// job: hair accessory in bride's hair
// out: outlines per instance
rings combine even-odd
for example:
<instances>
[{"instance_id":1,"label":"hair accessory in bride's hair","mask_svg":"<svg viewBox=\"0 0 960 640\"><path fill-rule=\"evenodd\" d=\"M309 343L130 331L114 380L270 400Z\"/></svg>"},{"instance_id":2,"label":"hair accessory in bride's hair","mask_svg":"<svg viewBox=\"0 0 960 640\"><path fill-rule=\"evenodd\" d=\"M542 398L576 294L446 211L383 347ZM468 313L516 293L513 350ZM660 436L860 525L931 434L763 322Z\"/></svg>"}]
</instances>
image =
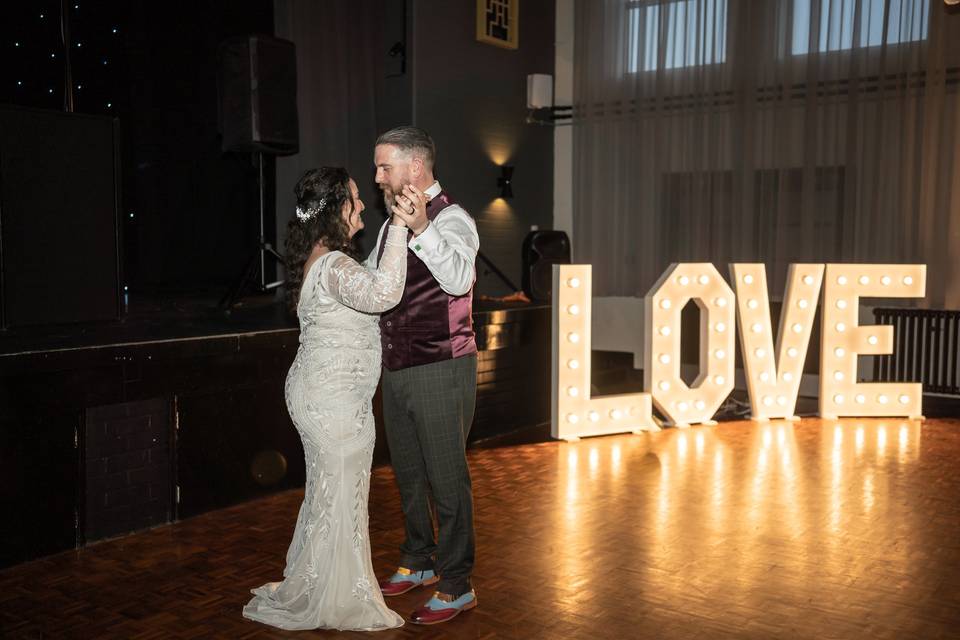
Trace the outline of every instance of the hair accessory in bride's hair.
<instances>
[{"instance_id":1,"label":"hair accessory in bride's hair","mask_svg":"<svg viewBox=\"0 0 960 640\"><path fill-rule=\"evenodd\" d=\"M326 197L320 199L316 206L305 209L300 206L297 206L296 211L296 215L300 221L305 222L311 219L320 213L326 204Z\"/></svg>"}]
</instances>

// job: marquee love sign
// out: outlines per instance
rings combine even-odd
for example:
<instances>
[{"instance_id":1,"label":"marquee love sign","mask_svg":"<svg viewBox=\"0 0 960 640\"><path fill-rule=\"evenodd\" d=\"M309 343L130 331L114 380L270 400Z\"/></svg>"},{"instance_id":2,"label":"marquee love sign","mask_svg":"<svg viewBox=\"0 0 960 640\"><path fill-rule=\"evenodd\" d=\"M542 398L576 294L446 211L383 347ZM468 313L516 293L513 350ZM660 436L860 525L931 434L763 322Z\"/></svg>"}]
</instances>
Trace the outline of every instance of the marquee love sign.
<instances>
[{"instance_id":1,"label":"marquee love sign","mask_svg":"<svg viewBox=\"0 0 960 640\"><path fill-rule=\"evenodd\" d=\"M795 419L794 411L818 302L821 310L820 378L819 401L821 417L834 418L844 416L922 416L922 386L915 383L861 383L857 381L857 356L893 353L893 334L891 326L858 326L859 298L924 297L926 265L793 264L789 268L778 330L773 333L764 264L730 264L733 290L711 263L678 263L670 266L644 298L644 327L645 337L644 392L592 398L590 393L591 353L591 265L554 265L553 310L553 398L552 433L555 439L659 429L652 415L653 404L675 427L714 423L712 417L733 389L735 373L735 331L738 335L753 419ZM700 374L691 386L680 377L681 310L692 300L700 309Z\"/></svg>"}]
</instances>

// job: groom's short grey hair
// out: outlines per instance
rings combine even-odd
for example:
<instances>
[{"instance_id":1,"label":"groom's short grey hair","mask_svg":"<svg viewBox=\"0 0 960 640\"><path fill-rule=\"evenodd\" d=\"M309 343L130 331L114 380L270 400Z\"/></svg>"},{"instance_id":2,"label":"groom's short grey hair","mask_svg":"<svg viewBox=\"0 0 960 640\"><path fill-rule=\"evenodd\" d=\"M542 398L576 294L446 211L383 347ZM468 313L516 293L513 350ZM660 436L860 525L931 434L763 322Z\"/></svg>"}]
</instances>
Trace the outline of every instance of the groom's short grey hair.
<instances>
[{"instance_id":1,"label":"groom's short grey hair","mask_svg":"<svg viewBox=\"0 0 960 640\"><path fill-rule=\"evenodd\" d=\"M420 157L428 168L432 169L436 157L435 145L431 137L425 130L411 126L401 126L390 130L382 134L376 142L376 146L387 144L395 146L403 152L408 154L412 153Z\"/></svg>"}]
</instances>

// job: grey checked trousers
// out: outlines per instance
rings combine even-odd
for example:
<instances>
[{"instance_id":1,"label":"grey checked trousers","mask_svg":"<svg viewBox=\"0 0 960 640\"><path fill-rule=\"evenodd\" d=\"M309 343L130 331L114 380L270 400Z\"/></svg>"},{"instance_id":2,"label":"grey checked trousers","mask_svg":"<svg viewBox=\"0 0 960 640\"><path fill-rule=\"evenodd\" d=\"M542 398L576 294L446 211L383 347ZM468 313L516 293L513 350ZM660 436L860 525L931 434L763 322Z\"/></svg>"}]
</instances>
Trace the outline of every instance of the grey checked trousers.
<instances>
[{"instance_id":1,"label":"grey checked trousers","mask_svg":"<svg viewBox=\"0 0 960 640\"><path fill-rule=\"evenodd\" d=\"M393 468L397 479L405 521L405 539L401 547L401 566L414 570L434 569L440 576L439 591L457 597L470 590L475 551L472 490L465 449L475 410L477 377L477 356L464 357L395 371L383 370L382 391L386 434ZM438 523L438 535L435 541L431 503L431 497Z\"/></svg>"}]
</instances>

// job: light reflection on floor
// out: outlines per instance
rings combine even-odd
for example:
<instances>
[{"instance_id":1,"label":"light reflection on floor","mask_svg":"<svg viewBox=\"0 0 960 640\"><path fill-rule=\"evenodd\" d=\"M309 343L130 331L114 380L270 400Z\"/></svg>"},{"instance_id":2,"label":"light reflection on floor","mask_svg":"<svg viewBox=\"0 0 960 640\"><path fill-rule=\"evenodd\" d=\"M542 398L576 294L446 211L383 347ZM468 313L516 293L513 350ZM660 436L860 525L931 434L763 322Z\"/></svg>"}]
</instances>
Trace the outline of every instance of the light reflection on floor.
<instances>
[{"instance_id":1,"label":"light reflection on floor","mask_svg":"<svg viewBox=\"0 0 960 640\"><path fill-rule=\"evenodd\" d=\"M842 610L871 610L885 603L901 616L916 610L920 599L949 583L960 586L956 532L951 549L940 557L949 563L938 567L928 527L938 474L936 449L924 450L924 425L913 420L860 420L751 423L741 422L648 434L603 437L556 444L559 474L556 497L558 547L564 549L561 573L579 578L568 581L568 598L589 587L601 561L607 578L620 575L623 584L635 589L641 601L710 616L719 598L732 619L743 623L772 608L794 616L805 607L830 617ZM953 522L959 524L960 495L950 495ZM955 459L950 487L958 489ZM901 627L880 625L877 632ZM627 567L621 575L612 564ZM950 615L960 616L960 605Z\"/></svg>"}]
</instances>

